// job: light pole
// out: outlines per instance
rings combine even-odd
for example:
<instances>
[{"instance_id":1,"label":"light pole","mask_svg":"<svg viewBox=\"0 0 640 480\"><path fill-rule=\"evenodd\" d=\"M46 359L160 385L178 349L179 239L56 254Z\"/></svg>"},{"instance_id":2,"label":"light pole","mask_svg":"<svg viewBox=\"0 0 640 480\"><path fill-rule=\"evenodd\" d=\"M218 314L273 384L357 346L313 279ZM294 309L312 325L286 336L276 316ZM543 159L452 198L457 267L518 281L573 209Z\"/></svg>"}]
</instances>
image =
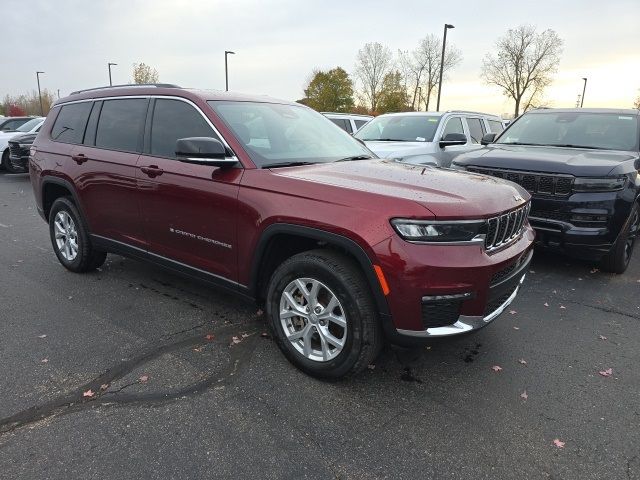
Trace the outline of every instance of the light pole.
<instances>
[{"instance_id":1,"label":"light pole","mask_svg":"<svg viewBox=\"0 0 640 480\"><path fill-rule=\"evenodd\" d=\"M235 52L231 51L225 51L225 91L227 91L229 90L228 85L228 65L227 58L229 54L235 54Z\"/></svg>"},{"instance_id":2,"label":"light pole","mask_svg":"<svg viewBox=\"0 0 640 480\"><path fill-rule=\"evenodd\" d=\"M421 86L418 86L418 106L417 111L420 111L420 103L422 95L421 90L422 92Z\"/></svg>"},{"instance_id":3,"label":"light pole","mask_svg":"<svg viewBox=\"0 0 640 480\"><path fill-rule=\"evenodd\" d=\"M440 69L439 78L438 90L437 105L436 111L439 111L441 94L443 77L443 73L445 54L447 30L455 28L452 24L444 24L444 32L442 49Z\"/></svg>"},{"instance_id":4,"label":"light pole","mask_svg":"<svg viewBox=\"0 0 640 480\"><path fill-rule=\"evenodd\" d=\"M580 107L581 108L583 107L585 92L586 91L587 79L586 77L581 78L583 79L584 83L583 87L583 91L581 100Z\"/></svg>"},{"instance_id":5,"label":"light pole","mask_svg":"<svg viewBox=\"0 0 640 480\"><path fill-rule=\"evenodd\" d=\"M109 78L110 86L112 86L112 81L111 66L116 66L117 64L118 63L113 63L109 62L108 64Z\"/></svg>"},{"instance_id":6,"label":"light pole","mask_svg":"<svg viewBox=\"0 0 640 480\"><path fill-rule=\"evenodd\" d=\"M41 116L44 116L44 113L42 100L41 91L40 87L39 74L43 74L46 72L38 71L36 72L37 80L38 90L40 106L41 114Z\"/></svg>"}]
</instances>

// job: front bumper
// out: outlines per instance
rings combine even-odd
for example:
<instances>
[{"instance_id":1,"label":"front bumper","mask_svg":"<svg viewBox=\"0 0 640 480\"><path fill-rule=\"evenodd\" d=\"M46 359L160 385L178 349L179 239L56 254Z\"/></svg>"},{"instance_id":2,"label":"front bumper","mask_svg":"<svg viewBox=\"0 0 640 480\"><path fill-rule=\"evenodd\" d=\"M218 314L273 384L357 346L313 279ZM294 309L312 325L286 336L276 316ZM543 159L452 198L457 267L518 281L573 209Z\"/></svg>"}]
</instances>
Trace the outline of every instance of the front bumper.
<instances>
[{"instance_id":1,"label":"front bumper","mask_svg":"<svg viewBox=\"0 0 640 480\"><path fill-rule=\"evenodd\" d=\"M28 164L29 158L28 156L24 157L18 157L11 155L10 154L9 159L9 160L13 168L19 170L28 171Z\"/></svg>"},{"instance_id":2,"label":"front bumper","mask_svg":"<svg viewBox=\"0 0 640 480\"><path fill-rule=\"evenodd\" d=\"M528 224L516 241L505 248L488 254L484 249L484 245L424 245L408 243L395 235L373 247L391 292L387 297L390 315L383 318L383 327L386 335L392 343L411 345L427 338L457 335L479 329L494 320L516 297L531 260L534 231Z\"/></svg>"}]
</instances>

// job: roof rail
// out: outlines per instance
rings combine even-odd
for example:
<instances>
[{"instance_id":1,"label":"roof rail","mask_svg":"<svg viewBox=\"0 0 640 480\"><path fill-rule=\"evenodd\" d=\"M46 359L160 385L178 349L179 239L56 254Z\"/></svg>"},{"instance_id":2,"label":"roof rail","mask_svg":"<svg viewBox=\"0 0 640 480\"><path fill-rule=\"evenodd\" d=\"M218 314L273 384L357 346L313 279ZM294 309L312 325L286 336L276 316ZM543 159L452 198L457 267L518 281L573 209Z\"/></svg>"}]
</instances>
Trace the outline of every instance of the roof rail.
<instances>
[{"instance_id":1,"label":"roof rail","mask_svg":"<svg viewBox=\"0 0 640 480\"><path fill-rule=\"evenodd\" d=\"M70 95L73 95L91 91L115 88L125 88L146 87L169 88L180 88L179 85L166 83L153 83L151 84L124 84L108 86L97 87L86 89L79 90L71 92Z\"/></svg>"}]
</instances>

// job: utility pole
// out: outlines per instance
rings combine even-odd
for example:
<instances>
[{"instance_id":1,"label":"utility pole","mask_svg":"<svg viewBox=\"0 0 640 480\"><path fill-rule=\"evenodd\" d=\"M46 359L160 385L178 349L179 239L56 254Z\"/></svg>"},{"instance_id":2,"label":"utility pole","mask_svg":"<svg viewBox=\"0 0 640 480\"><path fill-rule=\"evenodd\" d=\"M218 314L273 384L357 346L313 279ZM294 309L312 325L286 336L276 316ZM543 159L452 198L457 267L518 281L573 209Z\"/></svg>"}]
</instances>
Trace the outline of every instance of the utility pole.
<instances>
[{"instance_id":1,"label":"utility pole","mask_svg":"<svg viewBox=\"0 0 640 480\"><path fill-rule=\"evenodd\" d=\"M436 111L439 111L441 94L442 89L443 75L444 64L446 44L447 30L455 28L452 24L445 24L444 27L443 43L442 48L441 60L439 76L438 93L437 102L437 106Z\"/></svg>"},{"instance_id":2,"label":"utility pole","mask_svg":"<svg viewBox=\"0 0 640 480\"><path fill-rule=\"evenodd\" d=\"M112 79L111 66L116 66L117 64L118 63L113 63L109 62L108 65L109 79L109 83L111 87L112 85Z\"/></svg>"},{"instance_id":3,"label":"utility pole","mask_svg":"<svg viewBox=\"0 0 640 480\"><path fill-rule=\"evenodd\" d=\"M235 54L235 52L231 51L225 51L225 91L227 91L229 90L228 81L228 65L227 58L229 54Z\"/></svg>"},{"instance_id":4,"label":"utility pole","mask_svg":"<svg viewBox=\"0 0 640 480\"><path fill-rule=\"evenodd\" d=\"M421 86L418 86L418 106L417 111L420 111L420 103L422 95L422 90Z\"/></svg>"},{"instance_id":5,"label":"utility pole","mask_svg":"<svg viewBox=\"0 0 640 480\"><path fill-rule=\"evenodd\" d=\"M41 116L44 116L44 113L42 99L40 84L39 77L40 74L44 74L46 72L38 71L36 72L37 80L38 90L40 106Z\"/></svg>"},{"instance_id":6,"label":"utility pole","mask_svg":"<svg viewBox=\"0 0 640 480\"><path fill-rule=\"evenodd\" d=\"M584 77L582 78L584 82L583 88L582 99L581 97L580 108L584 107L583 106L584 99L586 88L587 83L587 79L588 78Z\"/></svg>"}]
</instances>

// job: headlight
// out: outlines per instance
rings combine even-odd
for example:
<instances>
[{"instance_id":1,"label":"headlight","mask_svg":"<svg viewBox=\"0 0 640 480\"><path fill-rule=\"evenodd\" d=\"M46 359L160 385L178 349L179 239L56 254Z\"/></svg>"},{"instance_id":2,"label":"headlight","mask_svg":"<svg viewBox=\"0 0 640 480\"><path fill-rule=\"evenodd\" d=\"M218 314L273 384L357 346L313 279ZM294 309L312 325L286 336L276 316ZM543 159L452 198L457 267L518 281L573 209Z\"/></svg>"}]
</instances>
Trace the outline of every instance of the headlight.
<instances>
[{"instance_id":1,"label":"headlight","mask_svg":"<svg viewBox=\"0 0 640 480\"><path fill-rule=\"evenodd\" d=\"M453 162L450 166L450 169L457 170L465 171L467 170L466 166L461 165L454 163Z\"/></svg>"},{"instance_id":2,"label":"headlight","mask_svg":"<svg viewBox=\"0 0 640 480\"><path fill-rule=\"evenodd\" d=\"M620 190L624 188L627 178L625 175L620 177L600 178L577 178L574 180L573 189L576 192L602 192Z\"/></svg>"},{"instance_id":3,"label":"headlight","mask_svg":"<svg viewBox=\"0 0 640 480\"><path fill-rule=\"evenodd\" d=\"M396 231L403 239L413 242L467 242L475 239L479 234L483 233L486 225L486 221L456 221L446 222L426 221L406 219L392 219L391 223Z\"/></svg>"}]
</instances>

